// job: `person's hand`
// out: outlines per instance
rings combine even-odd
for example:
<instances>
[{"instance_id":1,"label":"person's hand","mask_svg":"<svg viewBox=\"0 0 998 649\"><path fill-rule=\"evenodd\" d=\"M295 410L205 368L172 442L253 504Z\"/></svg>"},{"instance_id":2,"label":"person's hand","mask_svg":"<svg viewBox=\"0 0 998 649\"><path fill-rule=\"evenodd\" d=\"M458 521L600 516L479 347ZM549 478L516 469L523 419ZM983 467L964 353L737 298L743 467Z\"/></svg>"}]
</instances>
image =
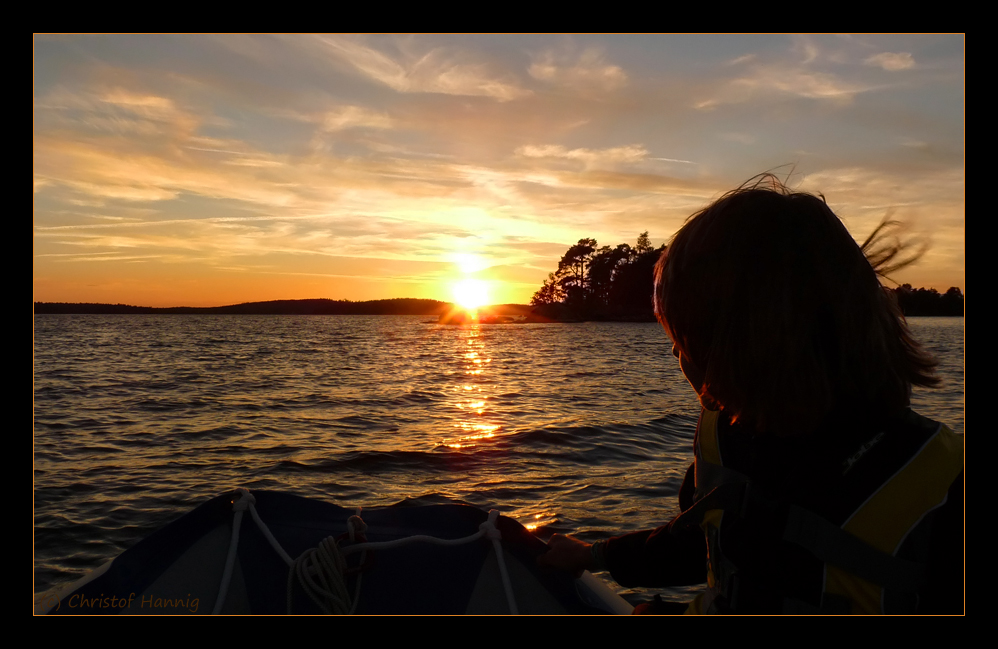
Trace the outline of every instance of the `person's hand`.
<instances>
[{"instance_id":1,"label":"person's hand","mask_svg":"<svg viewBox=\"0 0 998 649\"><path fill-rule=\"evenodd\" d=\"M572 537L555 534L548 542L548 551L537 559L538 566L549 567L572 573L576 578L580 577L585 570L593 568L595 561L593 557L591 544L586 543Z\"/></svg>"}]
</instances>

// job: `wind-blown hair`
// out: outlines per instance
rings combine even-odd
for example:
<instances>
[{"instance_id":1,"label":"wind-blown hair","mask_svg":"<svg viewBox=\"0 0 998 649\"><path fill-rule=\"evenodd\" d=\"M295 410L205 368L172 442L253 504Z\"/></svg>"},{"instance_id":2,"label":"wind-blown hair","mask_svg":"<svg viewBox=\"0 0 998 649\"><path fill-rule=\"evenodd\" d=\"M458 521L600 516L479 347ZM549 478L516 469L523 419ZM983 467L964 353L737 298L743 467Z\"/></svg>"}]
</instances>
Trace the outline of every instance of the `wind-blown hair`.
<instances>
[{"instance_id":1,"label":"wind-blown hair","mask_svg":"<svg viewBox=\"0 0 998 649\"><path fill-rule=\"evenodd\" d=\"M790 191L771 174L762 175L691 216L675 235L656 265L654 302L657 317L681 352L704 374L701 402L761 431L784 436L809 434L829 417L887 417L902 411L909 404L911 384L930 386L939 384L933 373L936 362L913 340L892 292L881 285L877 269L888 273L916 260L925 249L907 255L897 222L884 220L861 248L821 197Z\"/></svg>"}]
</instances>

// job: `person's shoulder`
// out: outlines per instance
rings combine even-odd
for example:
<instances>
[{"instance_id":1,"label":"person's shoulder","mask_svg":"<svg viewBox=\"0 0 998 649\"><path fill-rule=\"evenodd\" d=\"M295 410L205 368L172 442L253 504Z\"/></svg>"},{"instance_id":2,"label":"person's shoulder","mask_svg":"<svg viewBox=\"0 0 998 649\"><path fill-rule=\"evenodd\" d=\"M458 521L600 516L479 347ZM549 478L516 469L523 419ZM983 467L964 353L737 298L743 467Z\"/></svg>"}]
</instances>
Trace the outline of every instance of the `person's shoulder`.
<instances>
[{"instance_id":1,"label":"person's shoulder","mask_svg":"<svg viewBox=\"0 0 998 649\"><path fill-rule=\"evenodd\" d=\"M920 414L909 408L894 424L895 431L922 440L923 448L931 446L936 454L950 456L954 463L959 459L959 465L963 466L964 444L964 436L955 432L943 422L936 421Z\"/></svg>"},{"instance_id":2,"label":"person's shoulder","mask_svg":"<svg viewBox=\"0 0 998 649\"><path fill-rule=\"evenodd\" d=\"M949 429L944 424L924 416L916 412L912 408L907 408L901 415L893 419L894 425L916 429L930 434L938 431L942 428Z\"/></svg>"}]
</instances>

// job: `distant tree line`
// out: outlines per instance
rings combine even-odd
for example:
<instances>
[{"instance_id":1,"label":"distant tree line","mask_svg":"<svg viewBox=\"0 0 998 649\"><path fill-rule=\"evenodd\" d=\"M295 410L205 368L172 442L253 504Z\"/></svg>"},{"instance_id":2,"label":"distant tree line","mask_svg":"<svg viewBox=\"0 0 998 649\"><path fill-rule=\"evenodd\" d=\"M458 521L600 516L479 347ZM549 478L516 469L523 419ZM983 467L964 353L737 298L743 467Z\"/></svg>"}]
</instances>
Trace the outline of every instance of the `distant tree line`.
<instances>
[{"instance_id":1,"label":"distant tree line","mask_svg":"<svg viewBox=\"0 0 998 649\"><path fill-rule=\"evenodd\" d=\"M612 248L608 246L598 247L596 239L581 239L567 250L559 262L557 270L551 273L531 300L536 316L557 320L653 320L654 267L665 246L651 247L647 231L640 234L634 247L624 243ZM958 287L952 287L942 294L934 289L913 289L909 283L892 289L905 316L964 316L964 295Z\"/></svg>"},{"instance_id":2,"label":"distant tree line","mask_svg":"<svg viewBox=\"0 0 998 649\"><path fill-rule=\"evenodd\" d=\"M964 316L964 295L958 287L952 287L942 294L932 288L928 289L920 288L914 290L910 284L905 284L893 289L902 312L907 316Z\"/></svg>"},{"instance_id":3,"label":"distant tree line","mask_svg":"<svg viewBox=\"0 0 998 649\"><path fill-rule=\"evenodd\" d=\"M242 315L439 315L452 306L440 300L401 298L357 302L346 300L314 299L264 301L217 307L170 307L164 308L131 306L122 304L56 303L34 302L35 314L219 314Z\"/></svg>"},{"instance_id":4,"label":"distant tree line","mask_svg":"<svg viewBox=\"0 0 998 649\"><path fill-rule=\"evenodd\" d=\"M665 247L652 248L647 231L640 234L634 246L624 243L612 248L608 246L599 247L595 239L587 238L570 247L560 261L556 272L551 273L531 300L535 313L544 317L562 319L654 320L652 303L654 266Z\"/></svg>"}]
</instances>

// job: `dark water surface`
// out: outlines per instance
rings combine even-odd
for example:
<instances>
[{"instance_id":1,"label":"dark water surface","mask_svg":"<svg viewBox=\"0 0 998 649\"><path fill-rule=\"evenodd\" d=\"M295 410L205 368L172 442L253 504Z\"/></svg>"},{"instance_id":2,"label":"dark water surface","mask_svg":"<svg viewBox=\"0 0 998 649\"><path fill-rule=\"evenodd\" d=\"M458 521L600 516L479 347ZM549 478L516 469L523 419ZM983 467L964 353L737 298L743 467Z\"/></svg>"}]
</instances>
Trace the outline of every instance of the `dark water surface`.
<instances>
[{"instance_id":1,"label":"dark water surface","mask_svg":"<svg viewBox=\"0 0 998 649\"><path fill-rule=\"evenodd\" d=\"M446 327L408 316L155 316L38 315L34 321L34 586L36 594L76 579L205 500L235 486L289 491L351 507L458 501L498 509L546 537L557 531L590 539L661 525L677 513L676 495L689 462L699 405L670 351L671 345L658 324L604 323ZM964 425L963 318L913 318L912 331L941 362L942 389L915 391L913 408L962 434ZM689 594L679 588L670 596L681 599Z\"/></svg>"}]
</instances>

